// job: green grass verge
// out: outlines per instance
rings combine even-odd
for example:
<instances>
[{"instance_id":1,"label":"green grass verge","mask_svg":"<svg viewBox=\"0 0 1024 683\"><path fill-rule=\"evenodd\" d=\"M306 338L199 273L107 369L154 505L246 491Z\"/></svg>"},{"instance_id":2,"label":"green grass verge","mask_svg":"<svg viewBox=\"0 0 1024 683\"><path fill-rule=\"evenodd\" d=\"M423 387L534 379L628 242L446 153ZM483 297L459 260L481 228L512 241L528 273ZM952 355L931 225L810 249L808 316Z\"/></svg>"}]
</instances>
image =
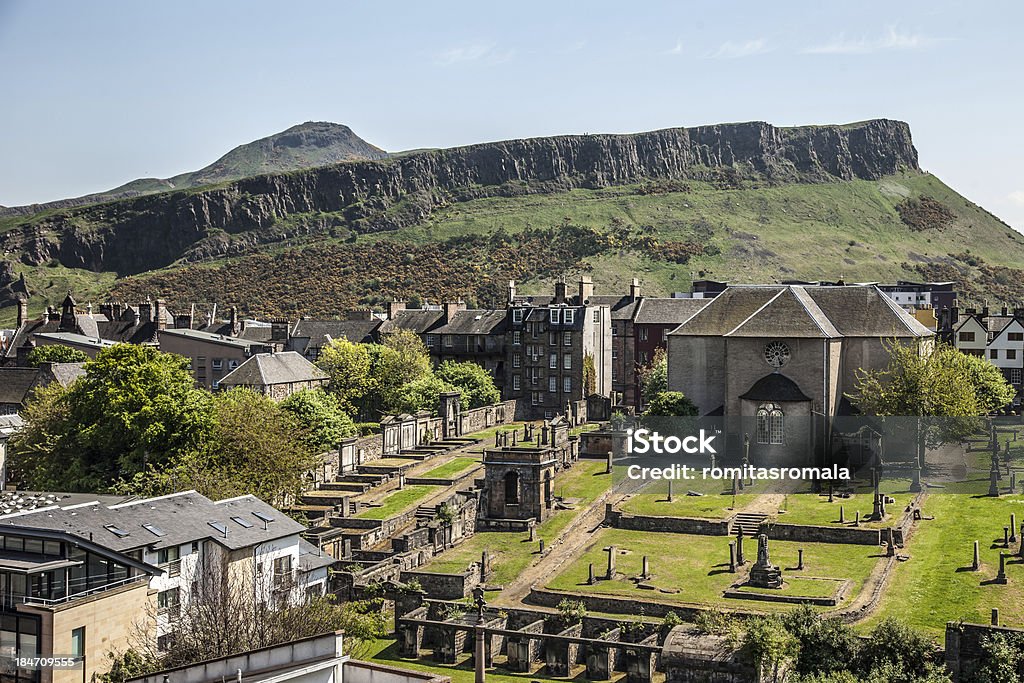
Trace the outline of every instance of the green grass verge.
<instances>
[{"instance_id":1,"label":"green grass verge","mask_svg":"<svg viewBox=\"0 0 1024 683\"><path fill-rule=\"evenodd\" d=\"M422 474L416 476L426 478L430 478L449 479L461 474L466 471L479 464L477 459L466 457L457 457Z\"/></svg>"},{"instance_id":2,"label":"green grass verge","mask_svg":"<svg viewBox=\"0 0 1024 683\"><path fill-rule=\"evenodd\" d=\"M372 507L358 513L355 517L365 519L384 520L405 511L426 497L441 490L439 486L411 485L387 495L382 501L380 507Z\"/></svg>"}]
</instances>

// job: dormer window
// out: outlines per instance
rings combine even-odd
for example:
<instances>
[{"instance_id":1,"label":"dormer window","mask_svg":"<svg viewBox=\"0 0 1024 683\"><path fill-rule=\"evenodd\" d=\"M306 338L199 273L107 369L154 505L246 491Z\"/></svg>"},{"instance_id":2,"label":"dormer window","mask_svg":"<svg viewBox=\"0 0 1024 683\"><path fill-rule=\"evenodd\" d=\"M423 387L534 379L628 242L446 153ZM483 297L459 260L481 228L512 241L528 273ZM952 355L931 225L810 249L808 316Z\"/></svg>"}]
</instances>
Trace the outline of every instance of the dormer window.
<instances>
[{"instance_id":1,"label":"dormer window","mask_svg":"<svg viewBox=\"0 0 1024 683\"><path fill-rule=\"evenodd\" d=\"M550 324L557 325L559 321L559 308L551 308L549 312L549 320Z\"/></svg>"},{"instance_id":2,"label":"dormer window","mask_svg":"<svg viewBox=\"0 0 1024 683\"><path fill-rule=\"evenodd\" d=\"M566 309L564 312L564 324L570 325L574 323L574 309Z\"/></svg>"},{"instance_id":3,"label":"dormer window","mask_svg":"<svg viewBox=\"0 0 1024 683\"><path fill-rule=\"evenodd\" d=\"M513 323L521 323L523 320L523 309L519 308L514 308L512 312L513 316Z\"/></svg>"}]
</instances>

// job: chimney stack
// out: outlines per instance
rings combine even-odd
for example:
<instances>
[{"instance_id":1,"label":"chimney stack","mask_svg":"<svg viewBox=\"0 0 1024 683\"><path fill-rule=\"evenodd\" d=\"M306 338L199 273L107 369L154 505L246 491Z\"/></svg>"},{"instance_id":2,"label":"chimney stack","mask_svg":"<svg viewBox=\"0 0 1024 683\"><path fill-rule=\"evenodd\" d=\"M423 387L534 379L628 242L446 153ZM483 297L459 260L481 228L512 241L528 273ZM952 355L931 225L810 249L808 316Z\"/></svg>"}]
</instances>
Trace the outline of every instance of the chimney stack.
<instances>
[{"instance_id":1,"label":"chimney stack","mask_svg":"<svg viewBox=\"0 0 1024 683\"><path fill-rule=\"evenodd\" d=\"M28 318L28 303L25 298L19 297L17 303L17 327L19 328L27 322Z\"/></svg>"},{"instance_id":2,"label":"chimney stack","mask_svg":"<svg viewBox=\"0 0 1024 683\"><path fill-rule=\"evenodd\" d=\"M630 301L637 301L641 296L640 281L635 277L631 279L630 290Z\"/></svg>"},{"instance_id":3,"label":"chimney stack","mask_svg":"<svg viewBox=\"0 0 1024 683\"><path fill-rule=\"evenodd\" d=\"M387 304L387 319L390 320L394 319L398 312L406 309L406 302L404 301L393 300Z\"/></svg>"},{"instance_id":4,"label":"chimney stack","mask_svg":"<svg viewBox=\"0 0 1024 683\"><path fill-rule=\"evenodd\" d=\"M156 325L157 330L162 330L166 328L165 312L166 308L166 304L164 299L159 298L155 300L153 310L153 319Z\"/></svg>"},{"instance_id":5,"label":"chimney stack","mask_svg":"<svg viewBox=\"0 0 1024 683\"><path fill-rule=\"evenodd\" d=\"M153 321L152 314L152 303L148 301L147 302L138 304L139 317L142 323L147 323Z\"/></svg>"},{"instance_id":6,"label":"chimney stack","mask_svg":"<svg viewBox=\"0 0 1024 683\"><path fill-rule=\"evenodd\" d=\"M229 323L231 331L231 335L234 336L238 335L240 331L238 316L238 311L236 306L231 306L229 310Z\"/></svg>"},{"instance_id":7,"label":"chimney stack","mask_svg":"<svg viewBox=\"0 0 1024 683\"><path fill-rule=\"evenodd\" d=\"M516 284L514 280L509 280L507 287L507 293L508 303L513 303L516 297Z\"/></svg>"},{"instance_id":8,"label":"chimney stack","mask_svg":"<svg viewBox=\"0 0 1024 683\"><path fill-rule=\"evenodd\" d=\"M276 319L271 321L271 342L284 342L288 340L289 325L287 320L280 319Z\"/></svg>"},{"instance_id":9,"label":"chimney stack","mask_svg":"<svg viewBox=\"0 0 1024 683\"><path fill-rule=\"evenodd\" d=\"M555 282L554 289L554 304L564 304L566 300L566 283L562 280Z\"/></svg>"},{"instance_id":10,"label":"chimney stack","mask_svg":"<svg viewBox=\"0 0 1024 683\"><path fill-rule=\"evenodd\" d=\"M589 275L581 275L579 280L578 293L579 297L578 305L584 305L593 297L594 291L594 287L592 279Z\"/></svg>"},{"instance_id":11,"label":"chimney stack","mask_svg":"<svg viewBox=\"0 0 1024 683\"><path fill-rule=\"evenodd\" d=\"M466 310L466 305L464 301L460 300L456 301L444 301L442 304L444 319L445 324L449 323L454 317L457 312L462 310Z\"/></svg>"}]
</instances>

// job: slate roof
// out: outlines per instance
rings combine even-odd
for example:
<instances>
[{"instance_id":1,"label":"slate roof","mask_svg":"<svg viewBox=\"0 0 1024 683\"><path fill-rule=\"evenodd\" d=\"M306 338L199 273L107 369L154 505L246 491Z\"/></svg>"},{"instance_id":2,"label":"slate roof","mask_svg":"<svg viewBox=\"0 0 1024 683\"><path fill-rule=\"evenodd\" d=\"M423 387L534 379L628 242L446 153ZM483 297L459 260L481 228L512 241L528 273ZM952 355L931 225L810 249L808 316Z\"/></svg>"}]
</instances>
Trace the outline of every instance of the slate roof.
<instances>
[{"instance_id":1,"label":"slate roof","mask_svg":"<svg viewBox=\"0 0 1024 683\"><path fill-rule=\"evenodd\" d=\"M40 367L41 379L46 379L60 383L62 386L67 387L79 378L85 375L84 363L49 363Z\"/></svg>"},{"instance_id":2,"label":"slate roof","mask_svg":"<svg viewBox=\"0 0 1024 683\"><path fill-rule=\"evenodd\" d=\"M636 310L634 320L635 324L680 324L688 319L697 312L709 304L712 299L690 298L643 298Z\"/></svg>"},{"instance_id":3,"label":"slate roof","mask_svg":"<svg viewBox=\"0 0 1024 683\"><path fill-rule=\"evenodd\" d=\"M231 336L189 329L182 328L180 329L167 329L160 331L160 335L175 336L198 341L228 346L245 350L251 348L256 342Z\"/></svg>"},{"instance_id":4,"label":"slate roof","mask_svg":"<svg viewBox=\"0 0 1024 683\"><path fill-rule=\"evenodd\" d=\"M417 334L424 334L440 324L443 320L444 313L440 310L428 309L407 309L396 312L393 318L382 322L378 330L381 335L404 329L413 331Z\"/></svg>"},{"instance_id":5,"label":"slate roof","mask_svg":"<svg viewBox=\"0 0 1024 683\"><path fill-rule=\"evenodd\" d=\"M431 330L431 333L440 334L467 335L477 335L500 334L504 333L506 318L506 309L493 309L491 310L463 310L454 314L449 322Z\"/></svg>"},{"instance_id":6,"label":"slate roof","mask_svg":"<svg viewBox=\"0 0 1024 683\"><path fill-rule=\"evenodd\" d=\"M635 299L628 295L614 296L616 295L593 295L588 300L588 306L608 306L611 310L611 318L614 320L629 320L633 319L634 314L641 299Z\"/></svg>"},{"instance_id":7,"label":"slate roof","mask_svg":"<svg viewBox=\"0 0 1024 683\"><path fill-rule=\"evenodd\" d=\"M282 538L303 532L305 527L254 496L250 495L215 502L193 490L164 496L107 506L97 502L60 507L55 506L0 516L0 530L5 526L44 529L66 532L118 552L123 552L147 546L160 548L209 539L228 549L237 550L270 540ZM152 525L165 534L161 537L144 528L143 523ZM208 523L215 522L227 529L226 536ZM259 513L275 521L266 523L254 514ZM246 526L235 521L231 517L239 517L252 525ZM127 535L115 534L108 526L124 531Z\"/></svg>"},{"instance_id":8,"label":"slate roof","mask_svg":"<svg viewBox=\"0 0 1024 683\"><path fill-rule=\"evenodd\" d=\"M811 286L781 285L775 286L746 285L730 287L673 331L673 335L775 337L810 337L835 338L844 336L885 338L930 337L933 333L873 286Z\"/></svg>"},{"instance_id":9,"label":"slate roof","mask_svg":"<svg viewBox=\"0 0 1024 683\"><path fill-rule=\"evenodd\" d=\"M106 348L116 345L118 342L97 337L86 336L81 334L69 332L48 332L44 333L37 333L33 336L37 339L43 339L60 344L64 344L81 346L99 349Z\"/></svg>"},{"instance_id":10,"label":"slate roof","mask_svg":"<svg viewBox=\"0 0 1024 683\"><path fill-rule=\"evenodd\" d=\"M316 546L304 539L299 538L299 553L298 568L300 572L305 573L315 569L332 566L336 560L326 553L320 552Z\"/></svg>"},{"instance_id":11,"label":"slate roof","mask_svg":"<svg viewBox=\"0 0 1024 683\"><path fill-rule=\"evenodd\" d=\"M29 393L35 386L39 372L37 368L3 367L0 370L0 404L21 405Z\"/></svg>"},{"instance_id":12,"label":"slate roof","mask_svg":"<svg viewBox=\"0 0 1024 683\"><path fill-rule=\"evenodd\" d=\"M322 347L326 346L330 339L346 339L352 342L363 343L374 343L377 330L383 323L379 320L300 320L295 325L291 334L293 338L304 338L309 340L307 346ZM300 349L295 349L303 353L306 348Z\"/></svg>"},{"instance_id":13,"label":"slate roof","mask_svg":"<svg viewBox=\"0 0 1024 683\"><path fill-rule=\"evenodd\" d=\"M263 353L254 355L243 362L237 368L226 375L218 382L222 386L267 386L329 379L328 375L295 351L286 351L278 353Z\"/></svg>"},{"instance_id":14,"label":"slate roof","mask_svg":"<svg viewBox=\"0 0 1024 683\"><path fill-rule=\"evenodd\" d=\"M810 397L804 394L794 381L780 373L774 372L761 378L744 394L739 398L755 401L811 401Z\"/></svg>"}]
</instances>

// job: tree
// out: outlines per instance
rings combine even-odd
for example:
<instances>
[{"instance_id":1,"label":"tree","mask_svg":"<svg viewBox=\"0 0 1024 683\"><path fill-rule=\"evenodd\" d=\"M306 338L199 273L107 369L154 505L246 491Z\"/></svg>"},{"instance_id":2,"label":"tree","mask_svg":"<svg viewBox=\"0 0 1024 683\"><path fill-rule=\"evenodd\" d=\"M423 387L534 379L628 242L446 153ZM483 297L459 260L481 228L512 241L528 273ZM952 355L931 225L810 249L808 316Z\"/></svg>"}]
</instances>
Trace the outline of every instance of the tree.
<instances>
[{"instance_id":1,"label":"tree","mask_svg":"<svg viewBox=\"0 0 1024 683\"><path fill-rule=\"evenodd\" d=\"M320 453L336 447L343 438L356 435L358 431L350 416L342 409L339 401L334 394L329 394L320 389L307 389L293 393L279 404L283 410L293 415L300 425L306 432L306 442L313 453Z\"/></svg>"},{"instance_id":2,"label":"tree","mask_svg":"<svg viewBox=\"0 0 1024 683\"><path fill-rule=\"evenodd\" d=\"M584 355L582 373L584 396L589 396L595 393L596 389L596 369L593 355L589 353Z\"/></svg>"},{"instance_id":3,"label":"tree","mask_svg":"<svg viewBox=\"0 0 1024 683\"><path fill-rule=\"evenodd\" d=\"M439 398L442 393L457 392L465 396L459 389L433 374L429 374L404 385L397 390L393 405L395 412L413 413L422 410L435 410L439 404Z\"/></svg>"},{"instance_id":4,"label":"tree","mask_svg":"<svg viewBox=\"0 0 1024 683\"><path fill-rule=\"evenodd\" d=\"M645 405L649 404L660 393L668 391L668 375L667 354L664 349L659 348L655 352L654 356L650 363L640 370L640 379L643 403Z\"/></svg>"},{"instance_id":5,"label":"tree","mask_svg":"<svg viewBox=\"0 0 1024 683\"><path fill-rule=\"evenodd\" d=\"M26 414L31 424L12 439L12 466L23 478L22 483L30 487L77 491L97 491L105 489L121 476L132 476L153 466L162 466L177 456L198 451L210 437L214 426L211 395L194 387L186 358L162 353L152 347L126 344L118 344L102 351L85 365L85 374L62 394L55 389L30 400Z\"/></svg>"},{"instance_id":6,"label":"tree","mask_svg":"<svg viewBox=\"0 0 1024 683\"><path fill-rule=\"evenodd\" d=\"M917 346L893 341L886 344L890 362L884 370L858 370L855 382L855 391L847 396L861 412L881 416L913 416L919 420L922 442L930 447L964 439L978 430L982 424L977 418L1002 407L1012 400L1015 392L996 368L983 359L969 356L946 344L940 344L930 352L919 350Z\"/></svg>"},{"instance_id":7,"label":"tree","mask_svg":"<svg viewBox=\"0 0 1024 683\"><path fill-rule=\"evenodd\" d=\"M777 615L755 617L749 620L742 638L741 651L752 662L759 673L761 681L780 683L785 680L788 667L798 656L800 643L786 628L781 618Z\"/></svg>"},{"instance_id":8,"label":"tree","mask_svg":"<svg viewBox=\"0 0 1024 683\"><path fill-rule=\"evenodd\" d=\"M880 680L886 680L895 683L910 683L928 676L935 657L936 650L934 642L925 635L892 618L886 618L873 629L866 642L861 648L858 664L859 672L865 676L875 675ZM889 677L880 677L883 673Z\"/></svg>"},{"instance_id":9,"label":"tree","mask_svg":"<svg viewBox=\"0 0 1024 683\"><path fill-rule=\"evenodd\" d=\"M981 660L980 665L974 673L975 679L979 683L1020 683L1024 678L1021 674L1024 663L1024 638L1017 632L998 633L982 635L980 643L984 656Z\"/></svg>"},{"instance_id":10,"label":"tree","mask_svg":"<svg viewBox=\"0 0 1024 683\"><path fill-rule=\"evenodd\" d=\"M81 350L62 345L47 345L34 348L28 355L27 360L28 364L32 367L38 367L45 363L77 363L89 361L89 356Z\"/></svg>"},{"instance_id":11,"label":"tree","mask_svg":"<svg viewBox=\"0 0 1024 683\"><path fill-rule=\"evenodd\" d=\"M435 376L460 390L463 396L464 403L463 408L475 408L496 403L500 400L500 394L490 373L481 366L472 362L464 362L444 361L434 372Z\"/></svg>"},{"instance_id":12,"label":"tree","mask_svg":"<svg viewBox=\"0 0 1024 683\"><path fill-rule=\"evenodd\" d=\"M330 376L329 391L336 397L342 409L350 415L355 415L367 393L371 388L371 356L367 345L350 341L344 338L333 339L322 350L315 364Z\"/></svg>"},{"instance_id":13,"label":"tree","mask_svg":"<svg viewBox=\"0 0 1024 683\"><path fill-rule=\"evenodd\" d=\"M650 402L645 413L646 416L655 417L676 417L697 416L699 411L696 405L686 396L682 392L664 391L655 395Z\"/></svg>"},{"instance_id":14,"label":"tree","mask_svg":"<svg viewBox=\"0 0 1024 683\"><path fill-rule=\"evenodd\" d=\"M800 644L799 652L796 663L796 671L801 674L816 674L838 672L842 671L855 661L859 652L859 642L852 630L835 617L826 617L819 614L808 604L803 605L785 615L783 621L786 629L796 637Z\"/></svg>"}]
</instances>

